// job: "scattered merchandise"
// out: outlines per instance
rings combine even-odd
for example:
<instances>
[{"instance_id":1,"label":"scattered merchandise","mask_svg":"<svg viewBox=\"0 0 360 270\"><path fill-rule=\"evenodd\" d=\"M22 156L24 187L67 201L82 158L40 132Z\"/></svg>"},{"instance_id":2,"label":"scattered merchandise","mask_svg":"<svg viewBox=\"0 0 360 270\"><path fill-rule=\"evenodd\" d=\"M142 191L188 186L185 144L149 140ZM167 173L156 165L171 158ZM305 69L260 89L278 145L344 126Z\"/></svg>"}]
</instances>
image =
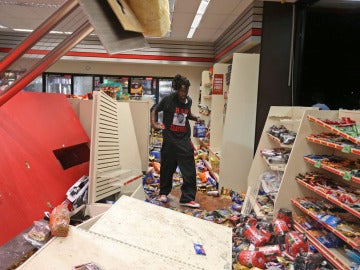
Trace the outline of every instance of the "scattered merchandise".
<instances>
[{"instance_id":1,"label":"scattered merchandise","mask_svg":"<svg viewBox=\"0 0 360 270\"><path fill-rule=\"evenodd\" d=\"M67 236L69 231L70 217L70 213L68 209L68 206L64 204L60 204L62 205L59 205L53 209L50 215L50 219L49 223L51 231L51 235L54 236L66 237Z\"/></svg>"},{"instance_id":2,"label":"scattered merchandise","mask_svg":"<svg viewBox=\"0 0 360 270\"><path fill-rule=\"evenodd\" d=\"M74 210L75 209L82 205L87 203L88 199L88 195L89 177L87 176L83 176L72 186L69 189L66 193L67 199L72 205L71 205L70 209Z\"/></svg>"},{"instance_id":3,"label":"scattered merchandise","mask_svg":"<svg viewBox=\"0 0 360 270\"><path fill-rule=\"evenodd\" d=\"M24 239L34 246L34 247L39 248L43 246L50 238L50 228L47 222L45 221L34 221L34 225L30 230L29 232L23 235Z\"/></svg>"},{"instance_id":4,"label":"scattered merchandise","mask_svg":"<svg viewBox=\"0 0 360 270\"><path fill-rule=\"evenodd\" d=\"M205 251L202 244L194 243L194 247L196 254L202 255L206 255Z\"/></svg>"}]
</instances>

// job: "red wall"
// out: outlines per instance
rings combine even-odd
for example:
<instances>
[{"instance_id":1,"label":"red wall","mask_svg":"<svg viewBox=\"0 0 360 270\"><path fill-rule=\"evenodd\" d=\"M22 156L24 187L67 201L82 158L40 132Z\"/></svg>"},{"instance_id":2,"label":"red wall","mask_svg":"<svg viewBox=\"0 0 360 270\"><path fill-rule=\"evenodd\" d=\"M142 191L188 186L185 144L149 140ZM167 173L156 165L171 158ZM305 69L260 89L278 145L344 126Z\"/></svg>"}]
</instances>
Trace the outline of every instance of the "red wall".
<instances>
[{"instance_id":1,"label":"red wall","mask_svg":"<svg viewBox=\"0 0 360 270\"><path fill-rule=\"evenodd\" d=\"M61 165L54 155L53 150L82 143L89 143L89 139L81 125L74 111L64 95L42 93L20 92L0 108L0 242L0 246L32 225L34 221L43 218L44 211L51 211L49 205L55 206L65 200L65 194L69 187L83 175L88 175L89 169L89 162L82 163L66 170L62 169Z\"/></svg>"}]
</instances>

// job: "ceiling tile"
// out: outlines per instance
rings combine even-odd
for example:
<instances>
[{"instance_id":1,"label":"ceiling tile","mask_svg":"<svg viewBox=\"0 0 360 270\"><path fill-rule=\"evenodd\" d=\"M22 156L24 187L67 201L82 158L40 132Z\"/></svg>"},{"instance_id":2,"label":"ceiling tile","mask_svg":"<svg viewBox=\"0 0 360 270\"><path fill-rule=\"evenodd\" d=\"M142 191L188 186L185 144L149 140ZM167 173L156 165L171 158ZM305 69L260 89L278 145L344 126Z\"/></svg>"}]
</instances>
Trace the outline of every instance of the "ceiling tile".
<instances>
[{"instance_id":1,"label":"ceiling tile","mask_svg":"<svg viewBox=\"0 0 360 270\"><path fill-rule=\"evenodd\" d=\"M184 12L189 13L193 13L195 14L199 6L200 2L200 0L176 0L175 3L175 7L174 9L175 13L180 12L180 13Z\"/></svg>"},{"instance_id":2,"label":"ceiling tile","mask_svg":"<svg viewBox=\"0 0 360 270\"><path fill-rule=\"evenodd\" d=\"M212 14L231 14L241 1L237 0L224 0L220 1L210 1L210 4L209 4L206 12L208 12Z\"/></svg>"}]
</instances>

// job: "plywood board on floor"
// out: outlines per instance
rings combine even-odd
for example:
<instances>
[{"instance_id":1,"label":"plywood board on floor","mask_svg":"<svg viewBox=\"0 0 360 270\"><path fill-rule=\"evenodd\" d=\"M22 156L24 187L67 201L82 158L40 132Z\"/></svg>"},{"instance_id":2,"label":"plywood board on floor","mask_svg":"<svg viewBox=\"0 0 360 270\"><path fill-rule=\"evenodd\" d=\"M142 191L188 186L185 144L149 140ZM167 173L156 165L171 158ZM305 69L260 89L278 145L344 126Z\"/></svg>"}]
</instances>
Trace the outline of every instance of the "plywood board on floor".
<instances>
[{"instance_id":1,"label":"plywood board on floor","mask_svg":"<svg viewBox=\"0 0 360 270\"><path fill-rule=\"evenodd\" d=\"M121 241L124 241L130 245L141 247L144 251L154 252L173 259L180 262L186 262L197 268L204 269L231 269L232 261L232 232L231 228L213 223L197 218L169 209L145 202L126 196L122 196L90 229L90 231ZM194 243L202 243L207 256L195 254Z\"/></svg>"}]
</instances>

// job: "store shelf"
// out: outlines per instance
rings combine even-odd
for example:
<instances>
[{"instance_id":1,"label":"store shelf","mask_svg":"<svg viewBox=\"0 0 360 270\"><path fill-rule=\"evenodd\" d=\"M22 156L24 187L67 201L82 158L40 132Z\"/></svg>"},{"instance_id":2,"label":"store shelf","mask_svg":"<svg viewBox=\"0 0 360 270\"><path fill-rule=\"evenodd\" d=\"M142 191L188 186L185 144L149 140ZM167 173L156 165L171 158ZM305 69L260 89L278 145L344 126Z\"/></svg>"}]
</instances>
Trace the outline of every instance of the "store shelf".
<instances>
[{"instance_id":1,"label":"store shelf","mask_svg":"<svg viewBox=\"0 0 360 270\"><path fill-rule=\"evenodd\" d=\"M303 212L308 215L313 219L319 223L324 227L346 242L348 244L355 249L358 250L360 249L360 243L358 243L350 238L347 237L337 230L331 226L322 221L312 212L308 210L302 206L295 200L294 199L290 201L299 209Z\"/></svg>"},{"instance_id":2,"label":"store shelf","mask_svg":"<svg viewBox=\"0 0 360 270\"><path fill-rule=\"evenodd\" d=\"M360 155L360 149L353 148L347 145L344 146L344 145L334 143L319 139L315 138L311 136L307 136L306 139L307 141L318 144L333 148L339 150L343 151L341 152L356 154L356 155Z\"/></svg>"},{"instance_id":3,"label":"store shelf","mask_svg":"<svg viewBox=\"0 0 360 270\"><path fill-rule=\"evenodd\" d=\"M360 140L353 137L341 131L335 127L331 125L327 124L319 119L309 115L307 117L310 121L318 124L321 126L322 126L338 135L339 135L344 138L349 140L354 143L359 144L360 144Z\"/></svg>"},{"instance_id":4,"label":"store shelf","mask_svg":"<svg viewBox=\"0 0 360 270\"><path fill-rule=\"evenodd\" d=\"M297 178L297 182L301 185L314 192L319 195L328 200L347 211L357 217L360 218L360 212L359 212L345 204L338 200L332 196L323 192L315 187L312 186L302 180Z\"/></svg>"},{"instance_id":5,"label":"store shelf","mask_svg":"<svg viewBox=\"0 0 360 270\"><path fill-rule=\"evenodd\" d=\"M342 171L321 163L321 160L314 160L307 157L304 157L304 160L309 163L314 165L315 167L324 169L325 170L337 175L342 176L344 180L349 181L351 180L352 181L356 183L360 183L360 178L353 176L352 176L350 172L346 171Z\"/></svg>"},{"instance_id":6,"label":"store shelf","mask_svg":"<svg viewBox=\"0 0 360 270\"><path fill-rule=\"evenodd\" d=\"M266 133L269 138L277 143L280 147L285 148L290 148L290 149L292 148L292 144L288 145L281 143L280 139L268 133Z\"/></svg>"},{"instance_id":7,"label":"store shelf","mask_svg":"<svg viewBox=\"0 0 360 270\"><path fill-rule=\"evenodd\" d=\"M306 234L309 243L315 247L317 251L321 253L324 257L338 269L344 269L349 270L351 269L352 261L347 258L344 250L340 248L327 248L323 245L312 235L305 230L300 224L295 221L294 222L294 229L302 233Z\"/></svg>"},{"instance_id":8,"label":"store shelf","mask_svg":"<svg viewBox=\"0 0 360 270\"><path fill-rule=\"evenodd\" d=\"M287 164L271 164L265 157L260 154L260 155L262 158L264 162L267 166L270 169L274 171L285 171L286 165Z\"/></svg>"}]
</instances>

